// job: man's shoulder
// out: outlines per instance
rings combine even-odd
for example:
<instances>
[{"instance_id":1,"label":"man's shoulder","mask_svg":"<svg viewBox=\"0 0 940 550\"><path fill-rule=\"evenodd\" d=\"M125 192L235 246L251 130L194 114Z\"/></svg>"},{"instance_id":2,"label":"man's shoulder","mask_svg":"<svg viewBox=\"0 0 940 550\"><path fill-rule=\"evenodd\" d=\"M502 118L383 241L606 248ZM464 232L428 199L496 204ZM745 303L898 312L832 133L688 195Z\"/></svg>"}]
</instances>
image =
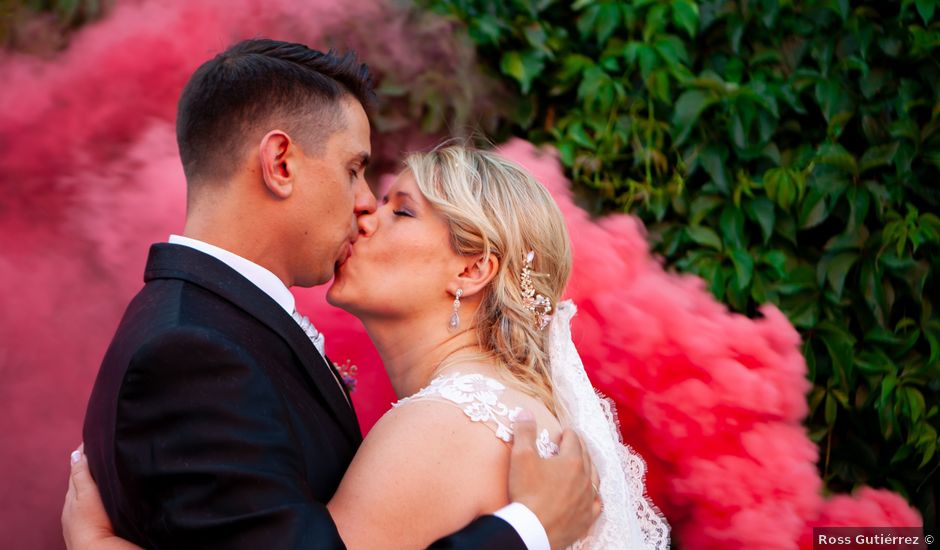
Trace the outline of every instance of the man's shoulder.
<instances>
[{"instance_id":1,"label":"man's shoulder","mask_svg":"<svg viewBox=\"0 0 940 550\"><path fill-rule=\"evenodd\" d=\"M266 358L278 355L278 339L260 322L223 298L197 285L176 279L161 279L148 282L130 302L102 361L96 385L104 384L112 388L109 393L117 392L130 372L161 363L167 375L191 363L193 368L212 363L213 359L227 357L232 365L255 366Z\"/></svg>"},{"instance_id":2,"label":"man's shoulder","mask_svg":"<svg viewBox=\"0 0 940 550\"><path fill-rule=\"evenodd\" d=\"M197 284L177 279L156 279L148 282L134 297L128 305L115 336L115 340L129 335L144 336L152 338L165 332L214 331L220 334L231 333L231 338L238 339L240 334L253 329L260 330L264 328L263 323L227 299Z\"/></svg>"}]
</instances>

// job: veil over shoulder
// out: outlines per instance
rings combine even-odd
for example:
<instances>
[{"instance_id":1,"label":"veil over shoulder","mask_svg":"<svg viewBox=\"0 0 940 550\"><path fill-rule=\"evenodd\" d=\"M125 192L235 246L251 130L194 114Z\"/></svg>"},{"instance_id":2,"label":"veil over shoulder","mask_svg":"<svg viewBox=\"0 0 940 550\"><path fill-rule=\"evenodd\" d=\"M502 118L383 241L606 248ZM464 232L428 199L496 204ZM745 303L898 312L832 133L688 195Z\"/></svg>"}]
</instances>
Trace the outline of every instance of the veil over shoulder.
<instances>
[{"instance_id":1,"label":"veil over shoulder","mask_svg":"<svg viewBox=\"0 0 940 550\"><path fill-rule=\"evenodd\" d=\"M603 505L602 513L587 537L576 543L572 548L595 550L621 548L632 550L668 550L670 530L666 520L646 495L645 486L646 465L643 459L622 441L616 417L616 411L609 399L598 394L589 381L580 357L571 338L570 321L578 309L569 299L558 304L550 323L549 345L551 377L562 423L578 432L586 444L600 480L599 492Z\"/></svg>"}]
</instances>

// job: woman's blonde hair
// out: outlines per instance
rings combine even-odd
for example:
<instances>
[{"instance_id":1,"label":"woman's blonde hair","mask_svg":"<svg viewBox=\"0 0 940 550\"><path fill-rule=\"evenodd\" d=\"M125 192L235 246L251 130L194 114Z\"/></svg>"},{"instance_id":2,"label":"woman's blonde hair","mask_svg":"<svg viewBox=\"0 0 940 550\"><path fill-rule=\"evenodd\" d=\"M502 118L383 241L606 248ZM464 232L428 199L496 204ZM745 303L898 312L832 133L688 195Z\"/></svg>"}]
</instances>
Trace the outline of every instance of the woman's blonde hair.
<instances>
[{"instance_id":1,"label":"woman's blonde hair","mask_svg":"<svg viewBox=\"0 0 940 550\"><path fill-rule=\"evenodd\" d=\"M534 251L531 280L536 292L557 304L566 285L571 271L571 254L569 238L562 214L549 192L522 167L494 153L465 146L445 144L429 152L411 154L404 160L423 195L449 222L453 250L464 256L495 256L499 262L497 273L486 289L481 304L471 324L477 330L480 346L486 356L496 360L518 384L521 390L539 399L554 412L555 406L550 379L547 348L548 328L540 331L535 314L525 307L521 277L527 254Z\"/></svg>"}]
</instances>

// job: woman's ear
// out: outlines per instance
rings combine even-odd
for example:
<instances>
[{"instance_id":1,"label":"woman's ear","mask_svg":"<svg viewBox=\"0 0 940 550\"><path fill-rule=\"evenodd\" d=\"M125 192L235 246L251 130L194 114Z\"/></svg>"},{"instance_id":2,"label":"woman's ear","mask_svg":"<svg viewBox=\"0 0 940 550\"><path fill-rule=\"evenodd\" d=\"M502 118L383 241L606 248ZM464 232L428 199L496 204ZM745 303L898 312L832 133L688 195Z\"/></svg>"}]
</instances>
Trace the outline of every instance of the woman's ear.
<instances>
[{"instance_id":1,"label":"woman's ear","mask_svg":"<svg viewBox=\"0 0 940 550\"><path fill-rule=\"evenodd\" d=\"M293 164L296 147L287 133L280 130L272 130L261 139L259 154L263 179L266 187L276 198L285 199L291 195L293 188L293 182L294 168Z\"/></svg>"},{"instance_id":2,"label":"woman's ear","mask_svg":"<svg viewBox=\"0 0 940 550\"><path fill-rule=\"evenodd\" d=\"M485 256L468 257L463 270L454 280L451 284L449 290L451 294L455 294L458 288L462 290L464 297L473 296L481 291L494 279L498 272L499 266L499 260L493 253Z\"/></svg>"}]
</instances>

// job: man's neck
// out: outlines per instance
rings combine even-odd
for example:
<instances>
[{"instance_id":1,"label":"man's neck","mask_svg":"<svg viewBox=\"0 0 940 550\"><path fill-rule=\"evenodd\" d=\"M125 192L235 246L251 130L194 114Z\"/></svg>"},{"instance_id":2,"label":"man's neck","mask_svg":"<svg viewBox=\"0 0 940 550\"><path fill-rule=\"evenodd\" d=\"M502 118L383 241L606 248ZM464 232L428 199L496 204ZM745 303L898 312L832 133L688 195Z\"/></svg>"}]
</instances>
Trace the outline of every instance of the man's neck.
<instances>
[{"instance_id":1,"label":"man's neck","mask_svg":"<svg viewBox=\"0 0 940 550\"><path fill-rule=\"evenodd\" d=\"M200 223L196 221L187 220L182 236L204 242L230 252L265 268L276 276L289 288L294 283L284 262L280 258L279 247L272 246L259 238L256 233L240 231L236 228L229 228L222 224Z\"/></svg>"}]
</instances>

